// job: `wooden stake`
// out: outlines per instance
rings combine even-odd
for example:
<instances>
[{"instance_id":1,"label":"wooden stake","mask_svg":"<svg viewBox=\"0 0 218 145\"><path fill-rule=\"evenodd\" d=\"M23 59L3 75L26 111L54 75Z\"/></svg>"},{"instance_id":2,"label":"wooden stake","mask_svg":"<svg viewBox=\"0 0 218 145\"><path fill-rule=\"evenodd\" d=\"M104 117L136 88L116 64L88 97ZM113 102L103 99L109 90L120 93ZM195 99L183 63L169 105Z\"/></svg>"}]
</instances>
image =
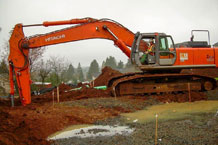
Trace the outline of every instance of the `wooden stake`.
<instances>
[{"instance_id":1,"label":"wooden stake","mask_svg":"<svg viewBox=\"0 0 218 145\"><path fill-rule=\"evenodd\" d=\"M92 79L92 83L94 89L95 83L95 77L93 75Z\"/></svg>"},{"instance_id":2,"label":"wooden stake","mask_svg":"<svg viewBox=\"0 0 218 145\"><path fill-rule=\"evenodd\" d=\"M155 145L157 145L157 141L158 131L158 115L156 114L155 118L156 116L156 121L155 134Z\"/></svg>"},{"instance_id":3,"label":"wooden stake","mask_svg":"<svg viewBox=\"0 0 218 145\"><path fill-rule=\"evenodd\" d=\"M59 87L57 87L57 101L59 104Z\"/></svg>"},{"instance_id":4,"label":"wooden stake","mask_svg":"<svg viewBox=\"0 0 218 145\"><path fill-rule=\"evenodd\" d=\"M188 87L189 97L189 102L191 102L191 98L190 87L190 83L188 83Z\"/></svg>"}]
</instances>

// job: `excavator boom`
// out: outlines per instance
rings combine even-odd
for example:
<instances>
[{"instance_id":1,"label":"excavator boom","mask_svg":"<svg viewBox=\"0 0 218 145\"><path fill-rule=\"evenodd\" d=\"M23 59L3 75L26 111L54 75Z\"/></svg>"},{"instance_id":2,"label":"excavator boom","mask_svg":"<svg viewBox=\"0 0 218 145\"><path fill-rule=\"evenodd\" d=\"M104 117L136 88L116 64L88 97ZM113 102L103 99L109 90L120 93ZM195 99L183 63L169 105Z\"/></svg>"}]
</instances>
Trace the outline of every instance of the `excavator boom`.
<instances>
[{"instance_id":1,"label":"excavator boom","mask_svg":"<svg viewBox=\"0 0 218 145\"><path fill-rule=\"evenodd\" d=\"M106 39L114 41L115 45L119 47L123 51L126 56L130 57L131 51L128 47L131 47L134 40L135 34L120 24L112 20L108 19L103 19L99 20L91 18L86 18L82 19L75 19L64 21L48 22L44 22L41 24L27 25L17 24L14 29L10 39L10 53L8 58L10 66L9 65L10 72L10 76L11 90L10 94L14 96L14 89L13 74L15 74L18 86L20 98L23 105L30 104L31 102L31 97L30 86L31 84L29 64L29 49L32 49L44 46L53 45L61 43L71 42L80 40L101 38L99 39ZM69 24L75 24L68 28L63 29L49 33L36 35L28 37L25 36L23 30L24 27L39 26L45 26L64 25Z\"/></svg>"}]
</instances>

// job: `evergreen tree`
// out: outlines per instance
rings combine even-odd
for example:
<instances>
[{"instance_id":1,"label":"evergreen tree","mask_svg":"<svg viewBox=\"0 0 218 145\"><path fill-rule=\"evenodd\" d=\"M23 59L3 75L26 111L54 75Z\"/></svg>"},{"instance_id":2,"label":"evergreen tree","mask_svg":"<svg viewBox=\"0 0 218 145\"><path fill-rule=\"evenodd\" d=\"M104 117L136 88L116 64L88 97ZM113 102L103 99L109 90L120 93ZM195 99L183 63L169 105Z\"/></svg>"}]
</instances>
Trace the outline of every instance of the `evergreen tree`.
<instances>
[{"instance_id":1,"label":"evergreen tree","mask_svg":"<svg viewBox=\"0 0 218 145\"><path fill-rule=\"evenodd\" d=\"M59 85L59 75L58 77L57 73L53 72L51 74L50 72L49 79L48 77L47 81L51 82L53 86L55 86Z\"/></svg>"},{"instance_id":2,"label":"evergreen tree","mask_svg":"<svg viewBox=\"0 0 218 145\"><path fill-rule=\"evenodd\" d=\"M82 82L84 81L84 77L82 68L80 63L79 62L77 69L78 79L81 83Z\"/></svg>"},{"instance_id":3,"label":"evergreen tree","mask_svg":"<svg viewBox=\"0 0 218 145\"><path fill-rule=\"evenodd\" d=\"M88 71L87 74L87 78L89 81L92 80L93 77L90 71Z\"/></svg>"},{"instance_id":4,"label":"evergreen tree","mask_svg":"<svg viewBox=\"0 0 218 145\"><path fill-rule=\"evenodd\" d=\"M66 78L69 80L73 80L73 78L75 74L75 70L72 64L70 64L66 73Z\"/></svg>"},{"instance_id":5,"label":"evergreen tree","mask_svg":"<svg viewBox=\"0 0 218 145\"><path fill-rule=\"evenodd\" d=\"M61 82L65 82L65 83L69 81L68 77L67 76L67 70L69 69L63 69L60 74L60 78ZM72 75L71 78L69 79L72 79Z\"/></svg>"},{"instance_id":6,"label":"evergreen tree","mask_svg":"<svg viewBox=\"0 0 218 145\"><path fill-rule=\"evenodd\" d=\"M128 59L128 60L125 67L128 68L132 67L132 64L130 59Z\"/></svg>"},{"instance_id":7,"label":"evergreen tree","mask_svg":"<svg viewBox=\"0 0 218 145\"><path fill-rule=\"evenodd\" d=\"M116 59L114 57L110 56L110 57L106 59L105 66L108 66L112 68L112 69L116 69L117 65L116 64Z\"/></svg>"},{"instance_id":8,"label":"evergreen tree","mask_svg":"<svg viewBox=\"0 0 218 145\"><path fill-rule=\"evenodd\" d=\"M105 66L105 61L103 61L101 66L102 70Z\"/></svg>"},{"instance_id":9,"label":"evergreen tree","mask_svg":"<svg viewBox=\"0 0 218 145\"><path fill-rule=\"evenodd\" d=\"M93 75L95 77L97 77L99 74L99 64L98 63L95 59L91 62L87 76L88 79L91 80L92 80Z\"/></svg>"},{"instance_id":10,"label":"evergreen tree","mask_svg":"<svg viewBox=\"0 0 218 145\"><path fill-rule=\"evenodd\" d=\"M124 68L124 63L120 60L117 66L117 70L118 68L120 70Z\"/></svg>"}]
</instances>

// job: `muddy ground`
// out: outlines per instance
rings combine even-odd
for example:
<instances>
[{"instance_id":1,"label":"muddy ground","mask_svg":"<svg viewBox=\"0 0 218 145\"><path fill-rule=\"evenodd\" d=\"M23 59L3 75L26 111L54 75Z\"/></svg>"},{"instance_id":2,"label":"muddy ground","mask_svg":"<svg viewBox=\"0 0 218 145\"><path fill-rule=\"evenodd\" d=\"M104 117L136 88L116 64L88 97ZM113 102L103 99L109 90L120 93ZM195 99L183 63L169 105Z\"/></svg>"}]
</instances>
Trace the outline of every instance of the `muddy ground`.
<instances>
[{"instance_id":1,"label":"muddy ground","mask_svg":"<svg viewBox=\"0 0 218 145\"><path fill-rule=\"evenodd\" d=\"M108 91L92 89L83 87L81 90L74 91L70 91L72 88L63 84L58 87L60 87L60 103L57 103L57 98L52 96L52 92L37 96L32 96L32 104L24 107L19 104L19 99L15 99L15 107L11 108L10 105L10 100L0 100L0 144L12 145L41 144L92 144L106 144L110 145L115 144L154 144L154 134L155 122L143 123L126 123L121 115L119 114L133 112L141 110L153 105L175 102L189 102L188 93L178 94L136 96L128 96L116 98L112 97ZM159 140L158 144L209 144L213 145L218 143L218 121L216 115L213 113L201 113L189 118L185 118L177 120L161 121L159 125L160 130L158 138ZM60 140L53 142L46 140L48 136L70 125L76 125L78 124L101 124L116 125L114 124L127 125L135 129L135 132L129 136L118 135L110 137L106 137L88 138L84 139L76 138ZM207 92L191 92L192 100L190 101L209 100L218 100L218 90ZM106 78L107 74L113 75L109 69L100 75ZM99 79L99 84L104 84L104 82L100 82L103 79ZM118 75L120 73L114 73Z\"/></svg>"}]
</instances>

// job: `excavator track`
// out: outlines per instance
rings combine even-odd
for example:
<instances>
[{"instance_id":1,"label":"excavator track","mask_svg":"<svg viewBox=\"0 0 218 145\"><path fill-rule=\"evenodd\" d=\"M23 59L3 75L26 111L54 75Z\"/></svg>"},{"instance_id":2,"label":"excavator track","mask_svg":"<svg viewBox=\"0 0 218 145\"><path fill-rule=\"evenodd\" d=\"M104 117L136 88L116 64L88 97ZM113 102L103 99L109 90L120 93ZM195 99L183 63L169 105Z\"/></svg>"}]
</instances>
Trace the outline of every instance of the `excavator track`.
<instances>
[{"instance_id":1,"label":"excavator track","mask_svg":"<svg viewBox=\"0 0 218 145\"><path fill-rule=\"evenodd\" d=\"M207 91L212 90L217 87L216 86L216 80L213 78L205 76L192 74L157 74L137 73L128 73L112 78L108 83L108 87L111 91L114 97L115 96L136 95L150 94L171 93L176 92L176 93L180 92L195 91Z\"/></svg>"}]
</instances>

